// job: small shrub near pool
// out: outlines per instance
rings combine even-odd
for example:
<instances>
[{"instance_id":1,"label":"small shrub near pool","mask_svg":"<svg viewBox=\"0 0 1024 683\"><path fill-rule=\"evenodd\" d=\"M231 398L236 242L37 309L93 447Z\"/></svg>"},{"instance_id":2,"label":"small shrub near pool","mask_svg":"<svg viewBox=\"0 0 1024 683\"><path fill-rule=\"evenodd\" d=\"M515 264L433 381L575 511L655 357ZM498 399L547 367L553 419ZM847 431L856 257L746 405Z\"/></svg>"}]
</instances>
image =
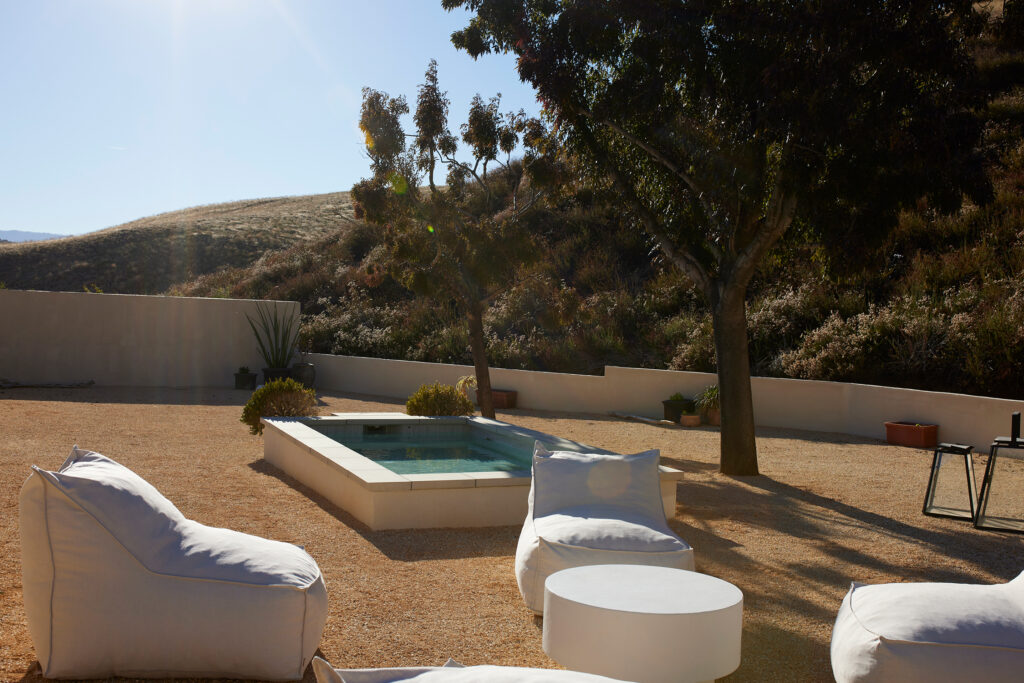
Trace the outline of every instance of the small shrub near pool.
<instances>
[{"instance_id":1,"label":"small shrub near pool","mask_svg":"<svg viewBox=\"0 0 1024 683\"><path fill-rule=\"evenodd\" d=\"M317 414L315 390L304 388L302 384L291 378L271 380L256 390L244 407L240 421L249 426L251 434L261 435L264 427L260 421L262 417L292 417L313 416Z\"/></svg>"},{"instance_id":2,"label":"small shrub near pool","mask_svg":"<svg viewBox=\"0 0 1024 683\"><path fill-rule=\"evenodd\" d=\"M474 413L474 406L467 396L454 386L436 383L421 386L407 401L406 408L408 415L431 416L453 416L470 415Z\"/></svg>"}]
</instances>

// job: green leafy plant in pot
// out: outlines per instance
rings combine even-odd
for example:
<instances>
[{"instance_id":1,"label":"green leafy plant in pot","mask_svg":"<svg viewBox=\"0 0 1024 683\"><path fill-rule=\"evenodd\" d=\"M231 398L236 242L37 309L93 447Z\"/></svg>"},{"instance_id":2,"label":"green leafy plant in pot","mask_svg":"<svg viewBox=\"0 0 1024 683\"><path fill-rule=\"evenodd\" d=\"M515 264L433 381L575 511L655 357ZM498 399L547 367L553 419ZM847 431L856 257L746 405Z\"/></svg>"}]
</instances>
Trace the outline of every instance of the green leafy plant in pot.
<instances>
[{"instance_id":1,"label":"green leafy plant in pot","mask_svg":"<svg viewBox=\"0 0 1024 683\"><path fill-rule=\"evenodd\" d=\"M699 409L705 421L709 424L717 426L721 425L720 400L719 389L718 385L708 385L696 398L696 405Z\"/></svg>"},{"instance_id":2,"label":"green leafy plant in pot","mask_svg":"<svg viewBox=\"0 0 1024 683\"><path fill-rule=\"evenodd\" d=\"M695 415L695 404L693 400L685 398L681 393L677 392L663 402L664 419L673 422L679 423L684 415Z\"/></svg>"},{"instance_id":3,"label":"green leafy plant in pot","mask_svg":"<svg viewBox=\"0 0 1024 683\"><path fill-rule=\"evenodd\" d=\"M286 317L281 315L277 307L256 303L257 320L253 320L247 313L246 317L256 337L260 352L266 365L263 369L264 382L290 377L289 364L296 351L299 333L297 316Z\"/></svg>"}]
</instances>

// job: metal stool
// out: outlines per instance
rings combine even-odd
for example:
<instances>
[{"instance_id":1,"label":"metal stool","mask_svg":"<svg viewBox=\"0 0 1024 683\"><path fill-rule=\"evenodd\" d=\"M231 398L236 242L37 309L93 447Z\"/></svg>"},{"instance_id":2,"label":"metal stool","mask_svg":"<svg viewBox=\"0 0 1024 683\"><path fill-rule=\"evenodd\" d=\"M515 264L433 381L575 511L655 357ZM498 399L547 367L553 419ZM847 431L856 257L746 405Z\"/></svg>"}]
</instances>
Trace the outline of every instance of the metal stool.
<instances>
[{"instance_id":1,"label":"metal stool","mask_svg":"<svg viewBox=\"0 0 1024 683\"><path fill-rule=\"evenodd\" d=\"M990 447L990 453L983 480L978 511L974 521L975 528L1020 533L1024 533L1024 518L1002 517L988 514L988 507L998 460L1003 457L1016 461L1024 461L1024 439L1019 438L1019 413L1017 419L1015 433L1010 437L997 437ZM1001 449L1016 451L1011 453L1000 453Z\"/></svg>"},{"instance_id":2,"label":"metal stool","mask_svg":"<svg viewBox=\"0 0 1024 683\"><path fill-rule=\"evenodd\" d=\"M973 467L972 452L973 446L959 444L939 443L934 452L932 467L922 511L925 515L941 517L972 520L976 518L978 508L978 497ZM937 505L935 501L936 493L938 489L943 459L948 456L963 456L966 475L967 501L969 508L952 507L947 505Z\"/></svg>"}]
</instances>

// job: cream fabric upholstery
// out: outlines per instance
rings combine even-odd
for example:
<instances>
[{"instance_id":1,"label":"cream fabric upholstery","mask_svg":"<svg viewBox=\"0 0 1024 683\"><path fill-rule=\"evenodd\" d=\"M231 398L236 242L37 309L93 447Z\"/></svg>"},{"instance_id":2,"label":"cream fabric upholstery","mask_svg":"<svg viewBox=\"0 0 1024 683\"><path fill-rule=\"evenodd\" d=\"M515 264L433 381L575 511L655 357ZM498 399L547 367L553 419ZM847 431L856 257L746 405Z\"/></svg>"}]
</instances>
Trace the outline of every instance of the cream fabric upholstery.
<instances>
[{"instance_id":1,"label":"cream fabric upholstery","mask_svg":"<svg viewBox=\"0 0 1024 683\"><path fill-rule=\"evenodd\" d=\"M334 670L324 659L317 657L312 662L318 683L393 683L401 681L413 681L417 683L615 683L618 679L571 671L483 665L464 667L450 660L444 667L429 667L372 669Z\"/></svg>"},{"instance_id":2,"label":"cream fabric upholstery","mask_svg":"<svg viewBox=\"0 0 1024 683\"><path fill-rule=\"evenodd\" d=\"M660 495L659 452L655 450L631 455L587 454L568 452L549 452L536 443L528 511L517 547L515 570L519 588L528 608L537 613L543 612L544 582L551 573L571 567L598 564L642 564L694 570L693 550L670 529L666 523Z\"/></svg>"},{"instance_id":3,"label":"cream fabric upholstery","mask_svg":"<svg viewBox=\"0 0 1024 683\"><path fill-rule=\"evenodd\" d=\"M867 683L888 681L934 683L973 681L1008 683L1024 680L1024 577L1023 573L1009 583L996 585L976 585L945 583L914 583L869 585L853 584L841 605L832 634L831 653L833 673L838 683Z\"/></svg>"},{"instance_id":4,"label":"cream fabric upholstery","mask_svg":"<svg viewBox=\"0 0 1024 683\"><path fill-rule=\"evenodd\" d=\"M57 472L35 468L21 489L19 504L22 547L23 593L29 629L45 678L158 677L224 677L281 680L301 678L318 645L326 617L326 589L317 563L299 547L224 529L208 527L185 518L174 505L138 475L105 456L76 448Z\"/></svg>"}]
</instances>

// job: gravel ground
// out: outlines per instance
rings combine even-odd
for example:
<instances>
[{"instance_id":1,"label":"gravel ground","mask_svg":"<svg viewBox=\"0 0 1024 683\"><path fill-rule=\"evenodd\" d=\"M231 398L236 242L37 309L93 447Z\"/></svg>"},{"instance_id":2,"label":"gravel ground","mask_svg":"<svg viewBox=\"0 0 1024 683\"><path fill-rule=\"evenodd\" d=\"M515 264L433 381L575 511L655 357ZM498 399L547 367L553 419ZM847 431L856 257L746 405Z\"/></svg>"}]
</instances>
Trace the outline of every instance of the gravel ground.
<instances>
[{"instance_id":1,"label":"gravel ground","mask_svg":"<svg viewBox=\"0 0 1024 683\"><path fill-rule=\"evenodd\" d=\"M206 389L166 390L86 388L0 390L0 677L9 681L40 681L22 604L17 495L32 463L51 470L61 464L73 444L106 454L142 475L192 519L305 546L323 569L330 597L330 612L319 653L339 668L441 664L450 656L463 663L558 667L541 650L541 623L524 608L512 573L518 527L370 532L351 516L262 461L262 442L237 421L248 392ZM922 516L921 507L932 455L926 452L843 435L768 429L757 431L761 477L738 478L719 475L717 428L677 429L627 422L605 416L511 410L499 412L498 419L620 452L660 448L664 463L683 470L672 527L695 548L698 570L735 583L745 595L743 662L727 681L830 681L828 644L835 615L850 582L932 581L993 582L1009 580L1024 568L1024 536L974 530L969 523ZM399 402L374 397L329 394L321 396L322 412L404 410ZM985 458L975 458L979 480Z\"/></svg>"}]
</instances>

